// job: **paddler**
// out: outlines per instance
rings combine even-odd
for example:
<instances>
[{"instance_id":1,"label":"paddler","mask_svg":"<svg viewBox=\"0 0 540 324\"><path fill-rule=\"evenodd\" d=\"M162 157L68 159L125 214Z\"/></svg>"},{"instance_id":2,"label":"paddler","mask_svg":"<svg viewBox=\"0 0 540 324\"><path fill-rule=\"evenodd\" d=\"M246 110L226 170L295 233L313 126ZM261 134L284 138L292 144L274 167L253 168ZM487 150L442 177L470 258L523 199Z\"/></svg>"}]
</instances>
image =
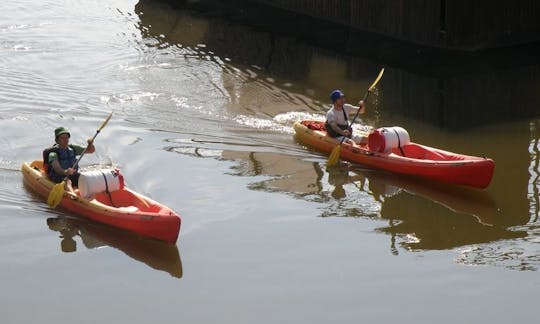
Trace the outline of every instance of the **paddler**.
<instances>
[{"instance_id":1,"label":"paddler","mask_svg":"<svg viewBox=\"0 0 540 324\"><path fill-rule=\"evenodd\" d=\"M349 124L349 117L357 113L364 114L365 112L365 106L363 100L360 100L357 106L346 103L346 95L340 90L335 90L331 92L330 96L333 106L327 113L325 126L328 135L341 141L345 136L347 141L359 144L367 139L358 135L353 137L353 132L352 128Z\"/></svg>"},{"instance_id":2,"label":"paddler","mask_svg":"<svg viewBox=\"0 0 540 324\"><path fill-rule=\"evenodd\" d=\"M67 175L68 179L66 183L67 190L72 190L73 186L77 187L80 174L78 172L78 166L73 168L73 166L76 161L77 156L82 154L86 149L86 153L95 153L95 148L92 139L87 140L88 145L86 148L78 145L69 144L70 136L70 132L65 127L59 127L54 130L55 140L56 144L51 147L44 150L43 154L44 166L48 176L53 182L58 183L62 182Z\"/></svg>"}]
</instances>

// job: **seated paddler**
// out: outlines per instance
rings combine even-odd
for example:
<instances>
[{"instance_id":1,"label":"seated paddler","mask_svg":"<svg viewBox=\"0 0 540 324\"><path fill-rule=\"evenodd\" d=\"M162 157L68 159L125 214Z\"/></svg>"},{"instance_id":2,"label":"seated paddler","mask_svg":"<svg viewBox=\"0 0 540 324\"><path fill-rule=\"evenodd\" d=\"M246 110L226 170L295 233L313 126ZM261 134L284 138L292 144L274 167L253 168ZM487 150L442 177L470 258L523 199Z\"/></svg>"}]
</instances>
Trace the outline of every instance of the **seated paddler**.
<instances>
[{"instance_id":1,"label":"seated paddler","mask_svg":"<svg viewBox=\"0 0 540 324\"><path fill-rule=\"evenodd\" d=\"M43 151L43 158L44 168L50 180L56 183L59 183L63 181L65 177L68 177L68 181L66 181L66 186L70 189L78 186L78 180L80 175L78 171L78 166L74 166L77 156L81 155L86 149L86 153L95 153L95 148L92 139L87 140L88 145L87 147L71 144L69 143L71 135L67 129L63 127L57 127L54 132L56 144L48 148Z\"/></svg>"},{"instance_id":2,"label":"seated paddler","mask_svg":"<svg viewBox=\"0 0 540 324\"><path fill-rule=\"evenodd\" d=\"M353 136L353 131L349 119L352 119L357 112L361 114L365 114L365 106L363 100L360 100L358 106L356 106L346 103L346 95L340 90L333 90L330 96L333 106L327 113L325 126L328 135L342 141L343 137L345 137L345 141L351 141L359 144L366 141L366 138L361 136Z\"/></svg>"}]
</instances>

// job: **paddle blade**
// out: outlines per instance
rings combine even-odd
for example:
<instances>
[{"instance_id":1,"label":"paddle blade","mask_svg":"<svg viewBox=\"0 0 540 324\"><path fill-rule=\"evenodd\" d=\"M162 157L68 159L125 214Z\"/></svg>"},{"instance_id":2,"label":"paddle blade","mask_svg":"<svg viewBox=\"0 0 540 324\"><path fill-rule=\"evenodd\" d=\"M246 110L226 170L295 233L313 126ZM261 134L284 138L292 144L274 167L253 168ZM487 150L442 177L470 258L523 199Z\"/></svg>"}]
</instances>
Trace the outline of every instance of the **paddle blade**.
<instances>
[{"instance_id":1,"label":"paddle blade","mask_svg":"<svg viewBox=\"0 0 540 324\"><path fill-rule=\"evenodd\" d=\"M385 68L382 68L379 73L377 77L370 87L368 88L368 92L372 92L373 90L381 79L384 73Z\"/></svg>"},{"instance_id":2,"label":"paddle blade","mask_svg":"<svg viewBox=\"0 0 540 324\"><path fill-rule=\"evenodd\" d=\"M341 151L341 145L337 145L332 151L330 155L327 163L327 167L331 167L337 164L339 160Z\"/></svg>"},{"instance_id":3,"label":"paddle blade","mask_svg":"<svg viewBox=\"0 0 540 324\"><path fill-rule=\"evenodd\" d=\"M54 185L48 197L47 202L50 208L55 208L59 205L63 198L64 192L65 183L63 180L62 182Z\"/></svg>"},{"instance_id":4,"label":"paddle blade","mask_svg":"<svg viewBox=\"0 0 540 324\"><path fill-rule=\"evenodd\" d=\"M112 112L111 112L106 119L99 128L98 131L98 132L102 130L107 124L111 118L113 114Z\"/></svg>"}]
</instances>

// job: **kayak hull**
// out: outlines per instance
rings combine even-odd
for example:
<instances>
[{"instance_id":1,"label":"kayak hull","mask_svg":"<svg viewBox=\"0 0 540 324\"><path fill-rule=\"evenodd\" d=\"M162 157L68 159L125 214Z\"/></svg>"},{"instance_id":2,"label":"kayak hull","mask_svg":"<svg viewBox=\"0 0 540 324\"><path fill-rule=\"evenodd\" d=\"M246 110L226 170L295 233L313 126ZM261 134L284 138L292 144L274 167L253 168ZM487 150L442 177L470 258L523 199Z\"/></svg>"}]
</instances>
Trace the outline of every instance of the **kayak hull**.
<instances>
[{"instance_id":1,"label":"kayak hull","mask_svg":"<svg viewBox=\"0 0 540 324\"><path fill-rule=\"evenodd\" d=\"M105 193L97 194L91 199L86 199L79 196L77 190L74 194L65 191L60 206L73 213L104 224L132 232L142 236L174 244L178 238L181 222L180 216L169 208L129 189L125 188L120 190L112 192L110 197ZM49 180L43 170L43 165L41 161L35 161L31 163L23 163L21 169L24 181L27 186L44 198L48 197L55 183Z\"/></svg>"},{"instance_id":2,"label":"kayak hull","mask_svg":"<svg viewBox=\"0 0 540 324\"><path fill-rule=\"evenodd\" d=\"M493 160L486 158L463 155L413 143L403 146L403 151L396 149L388 153L372 152L368 145L354 145L343 142L341 152L341 159L373 168L389 171L395 173L419 177L441 182L480 188L486 188L490 183L494 172L495 164ZM317 121L304 121L294 123L296 138L301 142L321 152L329 154L339 142L334 138L329 137L324 130L310 129L307 125L317 125Z\"/></svg>"}]
</instances>

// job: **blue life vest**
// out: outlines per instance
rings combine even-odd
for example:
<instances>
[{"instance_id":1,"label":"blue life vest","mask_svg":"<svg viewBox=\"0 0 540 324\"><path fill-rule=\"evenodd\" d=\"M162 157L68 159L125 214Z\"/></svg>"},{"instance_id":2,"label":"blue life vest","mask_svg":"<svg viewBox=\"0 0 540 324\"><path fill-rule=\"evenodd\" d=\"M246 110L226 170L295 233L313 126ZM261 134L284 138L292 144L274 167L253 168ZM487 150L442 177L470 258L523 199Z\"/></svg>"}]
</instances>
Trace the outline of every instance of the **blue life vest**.
<instances>
[{"instance_id":1,"label":"blue life vest","mask_svg":"<svg viewBox=\"0 0 540 324\"><path fill-rule=\"evenodd\" d=\"M58 162L63 169L71 168L76 161L76 155L74 147L70 145L66 148L61 148L56 144L51 147L44 150L43 155L43 160L45 168L50 179L55 182L59 182L64 179L65 175L56 173L53 167L49 166L49 155L52 153L56 153L58 158Z\"/></svg>"}]
</instances>

